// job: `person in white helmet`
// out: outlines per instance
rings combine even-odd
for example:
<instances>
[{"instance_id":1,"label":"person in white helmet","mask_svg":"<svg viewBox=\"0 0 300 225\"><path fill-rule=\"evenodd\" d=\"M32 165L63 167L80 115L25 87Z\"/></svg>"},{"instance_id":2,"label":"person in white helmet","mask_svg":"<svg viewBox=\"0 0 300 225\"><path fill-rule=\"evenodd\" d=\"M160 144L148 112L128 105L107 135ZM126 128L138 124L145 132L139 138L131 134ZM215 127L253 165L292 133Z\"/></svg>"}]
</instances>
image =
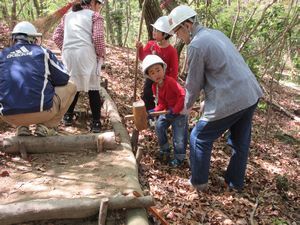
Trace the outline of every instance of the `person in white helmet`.
<instances>
[{"instance_id":1,"label":"person in white helmet","mask_svg":"<svg viewBox=\"0 0 300 225\"><path fill-rule=\"evenodd\" d=\"M37 44L38 38L42 36L31 23L24 21L17 24L12 31L12 46L4 49L0 54L0 116L5 122L17 126L16 136L28 136L32 134L28 126L35 124L36 128L34 134L38 136L48 136L56 134L55 129L70 105L76 92L76 86L69 82L69 76L64 66L51 51Z\"/></svg>"},{"instance_id":2,"label":"person in white helmet","mask_svg":"<svg viewBox=\"0 0 300 225\"><path fill-rule=\"evenodd\" d=\"M206 28L199 24L196 12L188 6L180 5L172 10L169 16L169 21L171 28L177 36L188 45L188 74L185 86L186 93L183 113L189 112L193 105L197 100L201 90L204 90L205 96L205 100L204 113L193 129L190 136L190 140L191 184L200 191L207 190L211 154L213 142L227 130L229 130L228 144L232 147L232 154L229 164L225 173L225 181L227 186L231 189L241 190L244 186L244 180L251 138L252 117L259 99L263 93L254 75L251 71L241 55L229 38L220 31Z\"/></svg>"},{"instance_id":3,"label":"person in white helmet","mask_svg":"<svg viewBox=\"0 0 300 225\"><path fill-rule=\"evenodd\" d=\"M101 104L102 104L99 91L100 89L100 78L101 66L104 62L106 53L105 48L104 20L99 12L104 2L103 0L80 0L79 3L74 4L71 11L64 16L58 26L55 30L53 35L53 39L56 44L62 51L62 55L63 61L70 72L71 79L77 86L78 91L75 96L74 100L68 110L64 117L64 122L65 126L71 126L73 122L74 109L77 103L80 92L88 92L90 106L92 113L92 119L90 129L92 133L99 133L101 130L101 123L100 119L101 115Z\"/></svg>"},{"instance_id":4,"label":"person in white helmet","mask_svg":"<svg viewBox=\"0 0 300 225\"><path fill-rule=\"evenodd\" d=\"M172 77L176 82L178 78L178 59L177 50L169 43L169 39L172 35L168 21L168 16L163 16L158 18L154 24L152 24L153 28L153 39L155 40L150 40L145 46L140 42L135 43L138 50L138 56L140 60L143 60L146 56L150 54L154 54L160 56L167 65L166 76ZM151 88L153 83L150 79L146 79L144 84L144 88L143 92L142 97L145 103L146 109L149 110L154 109L155 105L152 89Z\"/></svg>"},{"instance_id":5,"label":"person in white helmet","mask_svg":"<svg viewBox=\"0 0 300 225\"><path fill-rule=\"evenodd\" d=\"M180 113L183 108L185 94L184 90L176 80L170 77L165 75L167 67L166 63L157 55L147 55L142 63L142 68L144 76L152 80L153 81L152 90L158 103L156 107L152 110L155 111L168 110L168 114L164 115L160 115L156 123L156 127L155 128L160 148L159 157L163 162L168 162L170 166L175 167L181 166L185 158L188 132L188 119L187 115L181 115ZM170 126L172 126L173 138L174 158L170 161L170 147L168 142L167 131Z\"/></svg>"}]
</instances>

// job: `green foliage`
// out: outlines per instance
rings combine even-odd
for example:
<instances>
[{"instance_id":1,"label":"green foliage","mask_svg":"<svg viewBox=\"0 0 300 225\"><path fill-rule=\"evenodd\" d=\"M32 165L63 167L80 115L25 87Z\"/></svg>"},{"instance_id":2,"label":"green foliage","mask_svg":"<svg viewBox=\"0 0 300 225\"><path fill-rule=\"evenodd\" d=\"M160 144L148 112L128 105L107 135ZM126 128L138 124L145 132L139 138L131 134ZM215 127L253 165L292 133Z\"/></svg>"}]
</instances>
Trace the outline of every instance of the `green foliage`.
<instances>
[{"instance_id":1,"label":"green foliage","mask_svg":"<svg viewBox=\"0 0 300 225\"><path fill-rule=\"evenodd\" d=\"M267 111L267 107L268 107L266 102L260 101L259 101L258 105L258 109L263 112L266 113Z\"/></svg>"},{"instance_id":2,"label":"green foliage","mask_svg":"<svg viewBox=\"0 0 300 225\"><path fill-rule=\"evenodd\" d=\"M241 48L241 53L244 57L253 72L260 77L264 75L265 72L273 74L281 74L281 70L285 63L282 57L291 54L291 58L295 68L299 69L300 64L299 53L299 24L293 24L292 17L298 13L299 17L299 6L295 5L291 6L287 5L286 2L276 2L268 8L266 3L257 5L254 1L246 3L241 0L239 7L237 1L231 2L230 6L224 4L224 1L218 0L212 2L209 6L202 4L196 9L198 13L200 22L206 26L220 30L226 34L236 44L237 48ZM291 46L291 53L286 50L289 42ZM283 78L278 76L278 80ZM236 23L235 22L237 15L238 17ZM291 28L295 26L295 30ZM288 32L285 31L289 28Z\"/></svg>"},{"instance_id":3,"label":"green foliage","mask_svg":"<svg viewBox=\"0 0 300 225\"><path fill-rule=\"evenodd\" d=\"M272 225L288 225L289 223L283 219L279 218L275 218L273 219L272 220Z\"/></svg>"}]
</instances>

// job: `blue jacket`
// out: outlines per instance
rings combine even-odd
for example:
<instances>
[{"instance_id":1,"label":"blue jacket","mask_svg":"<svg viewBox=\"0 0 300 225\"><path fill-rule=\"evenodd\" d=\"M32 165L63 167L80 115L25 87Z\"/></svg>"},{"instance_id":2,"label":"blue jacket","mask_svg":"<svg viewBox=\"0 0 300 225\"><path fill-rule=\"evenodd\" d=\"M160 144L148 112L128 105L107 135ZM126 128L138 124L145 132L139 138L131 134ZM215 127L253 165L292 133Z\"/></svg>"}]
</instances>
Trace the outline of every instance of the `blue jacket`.
<instances>
[{"instance_id":1,"label":"blue jacket","mask_svg":"<svg viewBox=\"0 0 300 225\"><path fill-rule=\"evenodd\" d=\"M4 49L0 54L0 115L11 115L44 111L48 110L53 106L54 86L62 86L68 84L69 76L65 68L62 64L51 51L35 44L31 44L25 41L19 41L14 45Z\"/></svg>"}]
</instances>

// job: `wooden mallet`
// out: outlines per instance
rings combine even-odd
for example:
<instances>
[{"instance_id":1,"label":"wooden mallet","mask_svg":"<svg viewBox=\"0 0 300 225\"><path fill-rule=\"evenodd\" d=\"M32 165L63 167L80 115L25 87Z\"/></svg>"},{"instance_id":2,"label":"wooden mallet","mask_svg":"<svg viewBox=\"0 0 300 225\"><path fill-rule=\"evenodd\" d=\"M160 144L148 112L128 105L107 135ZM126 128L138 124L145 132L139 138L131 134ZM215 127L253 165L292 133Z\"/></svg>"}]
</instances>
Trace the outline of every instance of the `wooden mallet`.
<instances>
[{"instance_id":1,"label":"wooden mallet","mask_svg":"<svg viewBox=\"0 0 300 225\"><path fill-rule=\"evenodd\" d=\"M141 100L133 103L133 114L129 115L127 115L123 118L126 120L133 120L137 130L139 131L144 130L148 128L147 117L148 119L148 114L146 110L145 104L143 100ZM163 114L167 114L169 112L166 110L162 111L159 111L148 113L152 116L158 116Z\"/></svg>"}]
</instances>

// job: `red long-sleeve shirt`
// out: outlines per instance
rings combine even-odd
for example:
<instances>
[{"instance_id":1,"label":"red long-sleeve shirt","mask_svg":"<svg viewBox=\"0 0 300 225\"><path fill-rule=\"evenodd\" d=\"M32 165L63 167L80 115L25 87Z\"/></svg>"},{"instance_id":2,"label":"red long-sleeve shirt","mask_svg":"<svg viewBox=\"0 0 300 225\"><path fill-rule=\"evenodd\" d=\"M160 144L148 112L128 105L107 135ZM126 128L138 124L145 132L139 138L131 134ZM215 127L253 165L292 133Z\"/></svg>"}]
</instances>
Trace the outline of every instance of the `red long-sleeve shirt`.
<instances>
[{"instance_id":1,"label":"red long-sleeve shirt","mask_svg":"<svg viewBox=\"0 0 300 225\"><path fill-rule=\"evenodd\" d=\"M177 50L171 45L165 48L161 48L157 43L157 42L152 40L147 43L144 48L142 47L139 48L139 59L142 60L148 55L153 54L160 56L165 63L167 64L166 75L167 76L169 76L173 78L177 81L178 75L178 61Z\"/></svg>"},{"instance_id":2,"label":"red long-sleeve shirt","mask_svg":"<svg viewBox=\"0 0 300 225\"><path fill-rule=\"evenodd\" d=\"M166 76L163 83L162 87L158 87L158 105L153 109L156 111L167 110L171 108L174 114L179 114L182 110L184 106L185 91L184 89L178 82L171 78ZM157 82L152 85L153 94L157 97Z\"/></svg>"}]
</instances>

